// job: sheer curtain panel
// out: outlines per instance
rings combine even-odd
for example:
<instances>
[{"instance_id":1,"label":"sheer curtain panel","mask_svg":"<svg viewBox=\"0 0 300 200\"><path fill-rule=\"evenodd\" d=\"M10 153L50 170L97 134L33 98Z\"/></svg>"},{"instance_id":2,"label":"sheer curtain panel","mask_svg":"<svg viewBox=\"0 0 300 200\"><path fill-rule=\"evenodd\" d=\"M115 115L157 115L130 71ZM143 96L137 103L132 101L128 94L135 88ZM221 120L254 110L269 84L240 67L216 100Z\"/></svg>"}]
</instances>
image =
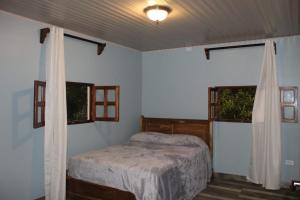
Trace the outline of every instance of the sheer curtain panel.
<instances>
[{"instance_id":1,"label":"sheer curtain panel","mask_svg":"<svg viewBox=\"0 0 300 200\"><path fill-rule=\"evenodd\" d=\"M61 200L65 199L66 177L66 169L67 123L65 76L64 47L64 29L56 27L51 27L47 43L46 66L46 85L47 83L46 92L45 119L44 153L45 181L45 194L46 200Z\"/></svg>"},{"instance_id":2,"label":"sheer curtain panel","mask_svg":"<svg viewBox=\"0 0 300 200\"><path fill-rule=\"evenodd\" d=\"M260 77L256 92L252 116L252 152L248 179L252 182L258 184L262 184L264 188L274 190L280 188L281 153L281 121L280 100L279 87L277 81L277 73L275 56L274 45L273 41L267 40L265 44L265 48Z\"/></svg>"}]
</instances>

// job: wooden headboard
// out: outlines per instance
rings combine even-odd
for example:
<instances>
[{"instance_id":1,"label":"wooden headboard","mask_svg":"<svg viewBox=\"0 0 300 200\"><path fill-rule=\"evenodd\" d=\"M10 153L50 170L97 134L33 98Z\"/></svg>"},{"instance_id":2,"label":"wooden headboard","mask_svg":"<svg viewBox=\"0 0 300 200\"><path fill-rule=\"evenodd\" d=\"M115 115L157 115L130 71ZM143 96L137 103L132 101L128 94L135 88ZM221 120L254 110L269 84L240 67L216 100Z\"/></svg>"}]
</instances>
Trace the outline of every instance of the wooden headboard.
<instances>
[{"instance_id":1,"label":"wooden headboard","mask_svg":"<svg viewBox=\"0 0 300 200\"><path fill-rule=\"evenodd\" d=\"M212 153L212 144L210 128L210 124L208 120L185 119L160 118L149 118L142 116L141 119L141 123L142 131L147 131L160 132L168 134L185 134L197 136L201 138L204 142L206 142L209 147L209 148Z\"/></svg>"}]
</instances>

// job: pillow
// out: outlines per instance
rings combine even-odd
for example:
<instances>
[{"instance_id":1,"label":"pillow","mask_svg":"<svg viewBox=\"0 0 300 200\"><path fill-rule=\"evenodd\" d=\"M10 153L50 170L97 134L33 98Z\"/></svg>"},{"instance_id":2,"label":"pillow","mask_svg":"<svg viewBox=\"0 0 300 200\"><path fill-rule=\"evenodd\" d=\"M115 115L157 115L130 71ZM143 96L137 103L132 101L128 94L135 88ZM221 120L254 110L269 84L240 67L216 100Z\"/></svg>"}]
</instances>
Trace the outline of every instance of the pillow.
<instances>
[{"instance_id":1,"label":"pillow","mask_svg":"<svg viewBox=\"0 0 300 200\"><path fill-rule=\"evenodd\" d=\"M156 132L141 132L136 134L131 137L130 141L137 142L153 143L158 144L174 145L183 146L207 146L205 142L203 140L196 136L180 134L167 134Z\"/></svg>"}]
</instances>

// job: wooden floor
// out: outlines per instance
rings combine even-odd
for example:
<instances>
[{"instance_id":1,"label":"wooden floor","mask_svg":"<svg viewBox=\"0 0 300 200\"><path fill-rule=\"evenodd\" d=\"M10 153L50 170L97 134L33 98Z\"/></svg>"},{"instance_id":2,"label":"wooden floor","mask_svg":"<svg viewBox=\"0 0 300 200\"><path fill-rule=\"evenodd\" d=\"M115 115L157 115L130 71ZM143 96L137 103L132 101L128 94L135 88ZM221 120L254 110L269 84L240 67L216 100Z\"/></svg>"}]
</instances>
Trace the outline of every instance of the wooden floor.
<instances>
[{"instance_id":1,"label":"wooden floor","mask_svg":"<svg viewBox=\"0 0 300 200\"><path fill-rule=\"evenodd\" d=\"M221 178L216 178L212 180L212 181L205 190L195 197L193 200L300 200L300 192L299 188L296 192L292 192L288 189L282 189L278 191L266 190L261 187L261 186L250 183L244 181L240 181ZM84 199L75 199L77 200L82 200Z\"/></svg>"},{"instance_id":2,"label":"wooden floor","mask_svg":"<svg viewBox=\"0 0 300 200\"><path fill-rule=\"evenodd\" d=\"M300 200L300 192L299 188L296 192L292 192L287 189L282 189L278 191L264 190L261 186L250 183L243 181L230 180L221 178L216 178L210 183L206 189L197 196L194 200Z\"/></svg>"}]
</instances>

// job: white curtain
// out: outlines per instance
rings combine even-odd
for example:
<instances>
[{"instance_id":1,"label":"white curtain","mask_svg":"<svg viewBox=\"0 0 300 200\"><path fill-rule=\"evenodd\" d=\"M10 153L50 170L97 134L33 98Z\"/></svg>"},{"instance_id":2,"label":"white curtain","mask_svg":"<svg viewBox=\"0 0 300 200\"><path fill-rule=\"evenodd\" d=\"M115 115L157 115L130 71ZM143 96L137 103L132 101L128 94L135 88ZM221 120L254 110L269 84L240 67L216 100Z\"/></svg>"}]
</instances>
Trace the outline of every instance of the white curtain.
<instances>
[{"instance_id":1,"label":"white curtain","mask_svg":"<svg viewBox=\"0 0 300 200\"><path fill-rule=\"evenodd\" d=\"M263 61L261 69L260 80L256 92L252 116L252 152L248 179L252 182L258 184L262 184L267 189L271 189L275 190L280 188L281 164L281 123L280 100L279 87L277 81L277 73L275 55L273 40L266 40Z\"/></svg>"},{"instance_id":2,"label":"white curtain","mask_svg":"<svg viewBox=\"0 0 300 200\"><path fill-rule=\"evenodd\" d=\"M64 33L62 28L55 27L51 27L49 37L47 43L46 66L46 95L45 126L44 149L45 186L45 194L46 200L61 200L65 199L66 177L66 157L67 135L67 123L66 100L65 75L64 50Z\"/></svg>"}]
</instances>

